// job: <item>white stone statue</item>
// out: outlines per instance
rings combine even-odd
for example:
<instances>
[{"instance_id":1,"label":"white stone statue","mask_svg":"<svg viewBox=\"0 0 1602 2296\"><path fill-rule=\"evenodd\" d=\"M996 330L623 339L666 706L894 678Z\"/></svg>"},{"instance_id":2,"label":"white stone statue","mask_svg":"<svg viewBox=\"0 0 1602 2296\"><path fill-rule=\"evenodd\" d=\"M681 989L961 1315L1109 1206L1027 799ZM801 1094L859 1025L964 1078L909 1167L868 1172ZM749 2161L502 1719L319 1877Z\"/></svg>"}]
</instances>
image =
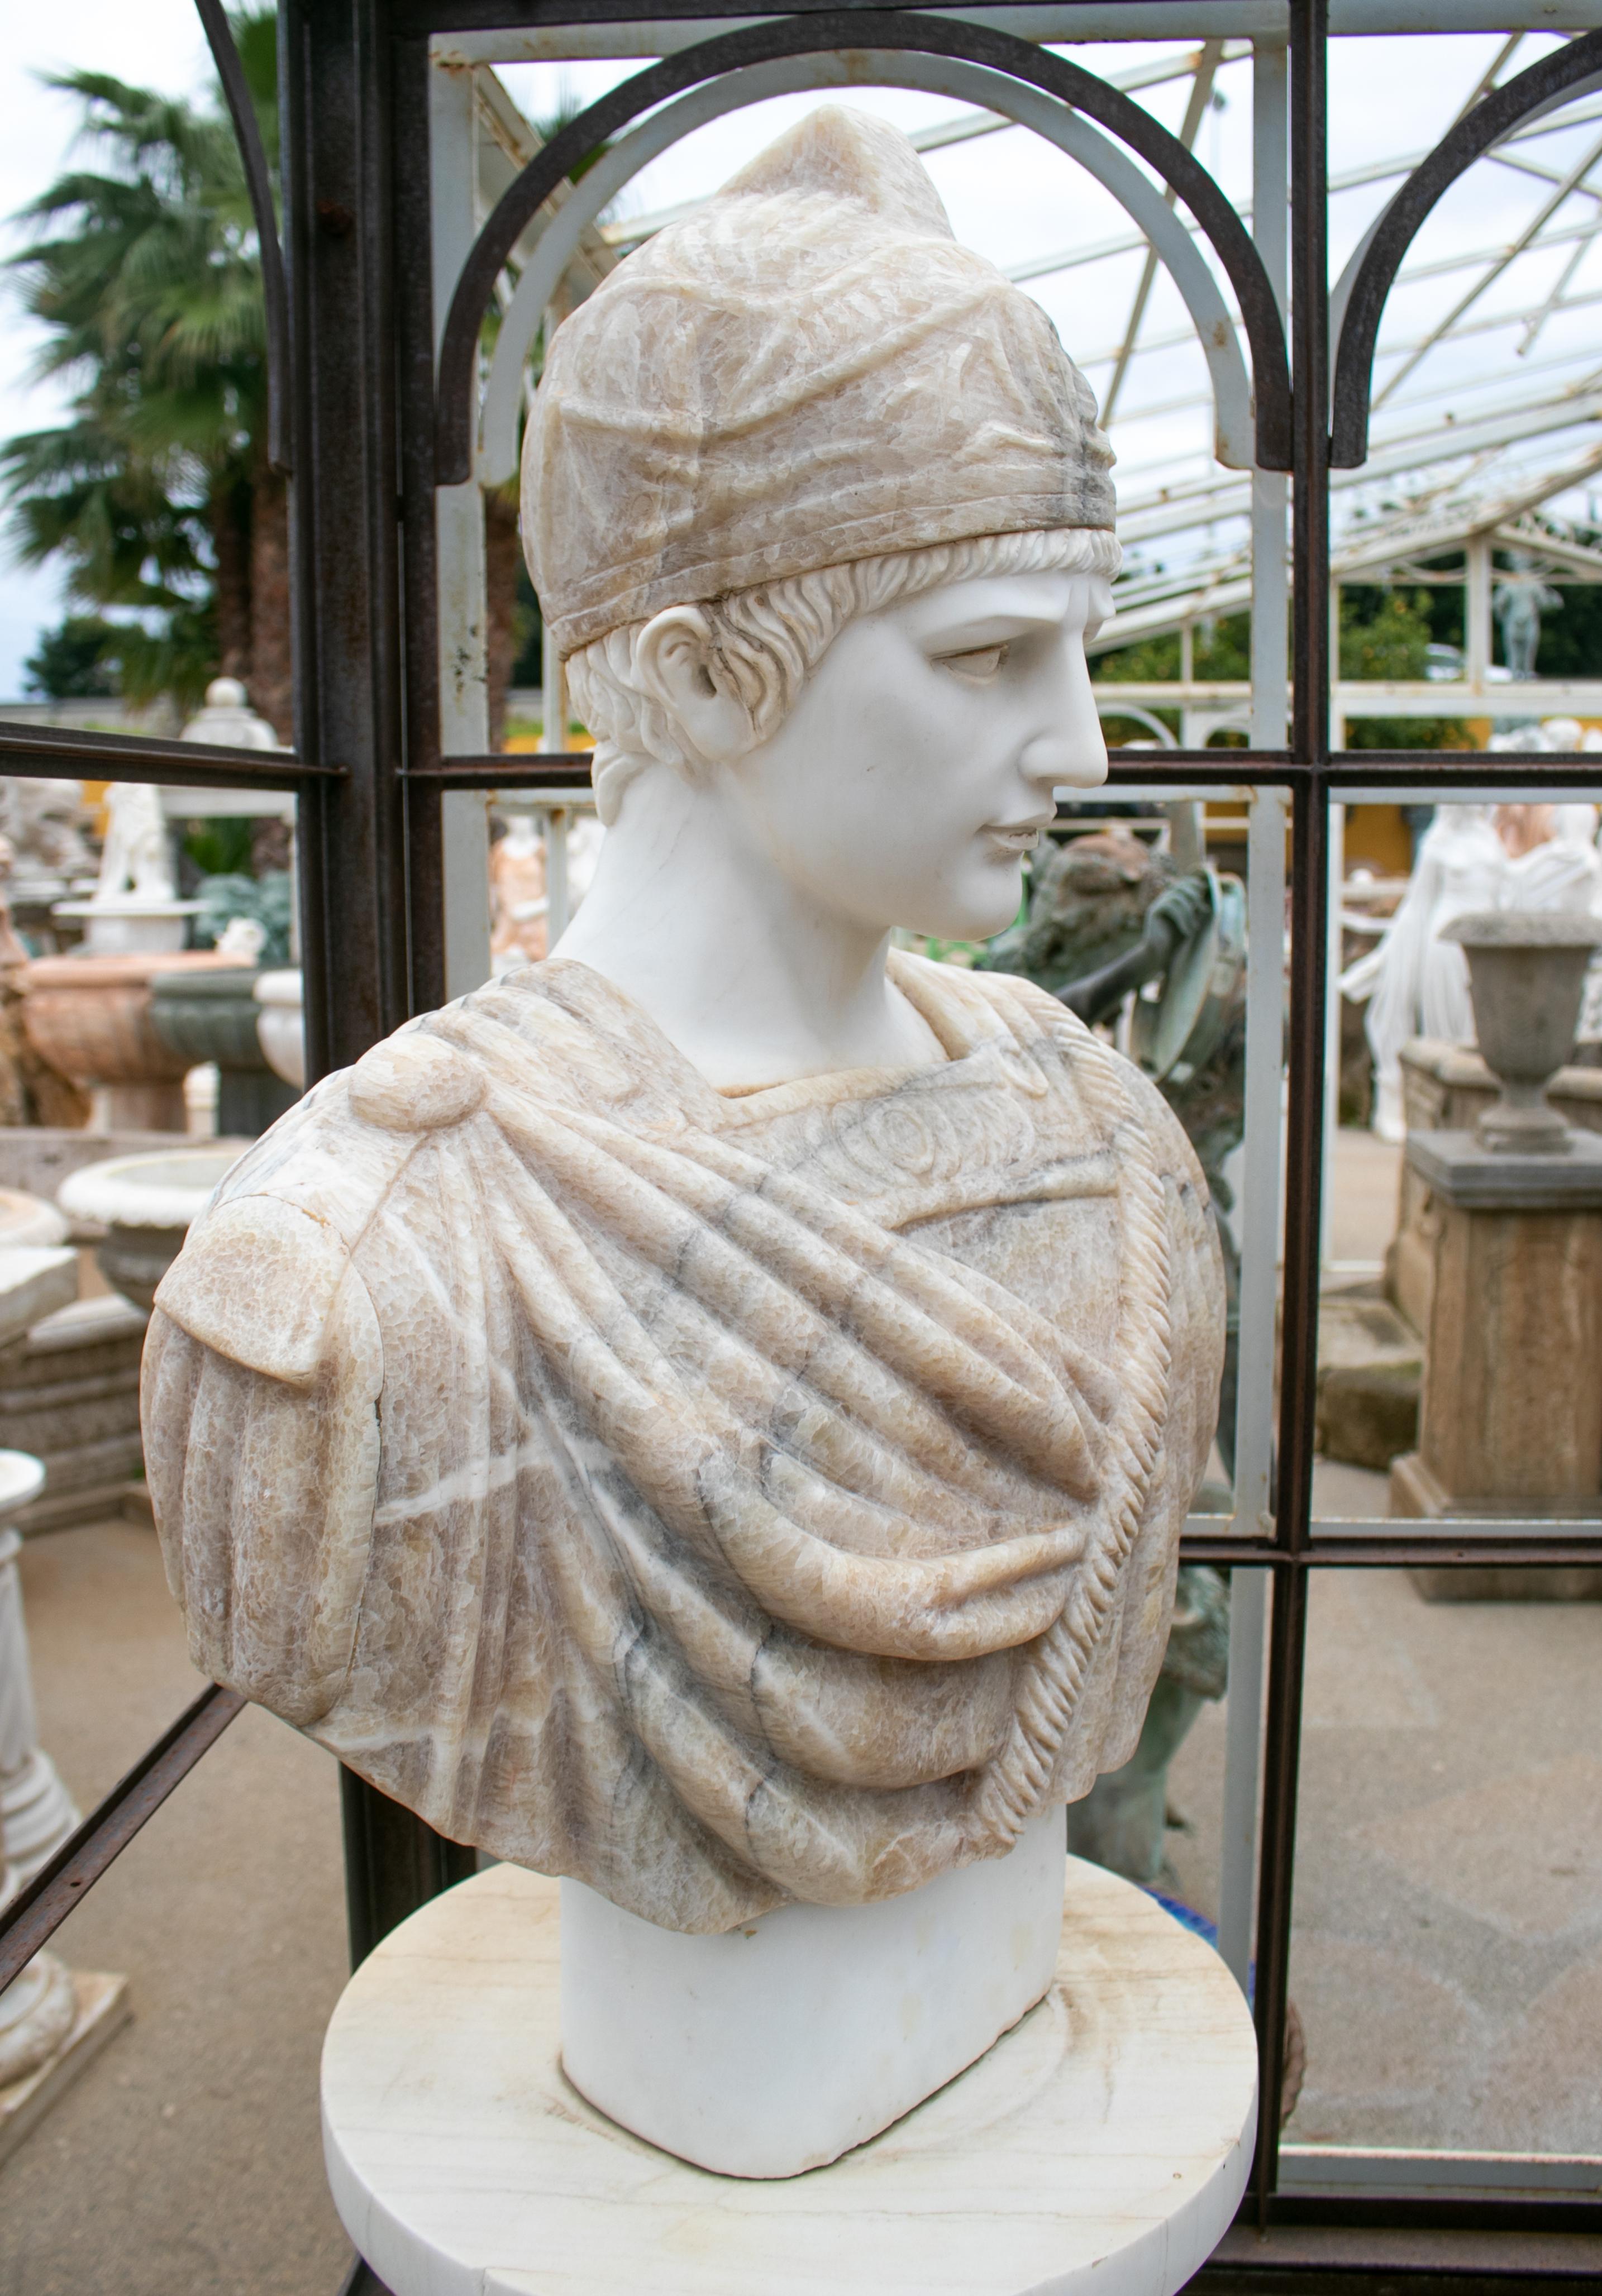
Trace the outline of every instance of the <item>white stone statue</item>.
<instances>
[{"instance_id":1,"label":"white stone statue","mask_svg":"<svg viewBox=\"0 0 1602 2296\"><path fill-rule=\"evenodd\" d=\"M169 838L158 787L151 784L112 783L106 795L107 824L94 902L98 905L116 902L130 892L140 900L170 901L176 898L177 889Z\"/></svg>"},{"instance_id":2,"label":"white stone statue","mask_svg":"<svg viewBox=\"0 0 1602 2296\"><path fill-rule=\"evenodd\" d=\"M152 784L112 783L106 794L106 825L96 884L87 899L54 903L52 916L80 924L84 933L83 954L98 956L176 953L183 947L190 919L201 905L178 899L174 851L159 788Z\"/></svg>"},{"instance_id":3,"label":"white stone statue","mask_svg":"<svg viewBox=\"0 0 1602 2296\"><path fill-rule=\"evenodd\" d=\"M1510 552L1508 570L1496 578L1493 612L1502 634L1505 660L1511 675L1517 679L1533 678L1543 612L1561 607L1562 594L1547 585L1539 559L1525 552Z\"/></svg>"},{"instance_id":4,"label":"white stone statue","mask_svg":"<svg viewBox=\"0 0 1602 2296\"><path fill-rule=\"evenodd\" d=\"M1417 1036L1466 1046L1475 1041L1465 951L1442 935L1455 917L1488 909L1587 910L1602 916L1602 857L1597 848L1598 813L1592 806L1462 804L1439 808L1421 842L1407 892L1379 943L1344 972L1340 985L1343 994L1368 1004L1365 1028L1376 1063L1375 1130L1386 1139L1404 1137L1401 1052ZM1600 1002L1595 992L1588 996L1588 1014Z\"/></svg>"},{"instance_id":5,"label":"white stone statue","mask_svg":"<svg viewBox=\"0 0 1602 2296\"><path fill-rule=\"evenodd\" d=\"M893 927L973 939L1006 926L1057 787L1097 784L1106 767L1083 652L1118 562L1108 452L1089 393L1038 305L957 242L911 145L883 124L826 107L778 142L708 206L623 262L556 334L528 433L523 526L537 586L590 730L605 841L589 896L552 958L411 1024L316 1087L237 1165L160 1287L144 1364L144 1441L156 1518L198 1666L284 1716L449 1836L595 1890L628 1919L616 1937L563 1900L593 1972L671 1931L707 1946L774 1913L827 1921L975 1874L1005 1875L1027 1837L1056 1941L1064 1806L1132 1751L1166 1642L1179 1536L1213 1435L1224 1330L1220 1263L1201 1174L1180 1128L1141 1075L1042 990L898 954ZM953 2062L932 2059L850 2144L958 2070L1045 1989L999 1987ZM950 1991L978 1999L998 1968L987 1948L952 1957Z\"/></svg>"}]
</instances>

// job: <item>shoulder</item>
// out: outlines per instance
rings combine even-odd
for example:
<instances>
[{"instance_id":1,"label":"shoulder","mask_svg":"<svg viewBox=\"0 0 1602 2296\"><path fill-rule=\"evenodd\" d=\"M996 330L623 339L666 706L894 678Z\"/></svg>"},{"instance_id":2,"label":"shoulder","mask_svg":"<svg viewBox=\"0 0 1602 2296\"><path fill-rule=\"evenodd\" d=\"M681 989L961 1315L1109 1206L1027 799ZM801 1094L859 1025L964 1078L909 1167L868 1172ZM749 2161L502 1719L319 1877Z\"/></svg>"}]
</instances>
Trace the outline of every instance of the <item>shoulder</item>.
<instances>
[{"instance_id":1,"label":"shoulder","mask_svg":"<svg viewBox=\"0 0 1602 2296\"><path fill-rule=\"evenodd\" d=\"M325 1078L240 1159L197 1221L157 1292L156 1306L190 1336L236 1363L292 1384L309 1384L318 1374L336 1304L363 1289L352 1256L423 1137L451 1130L480 1110L488 1079L471 1053L432 1031L431 1016L374 1046L352 1068Z\"/></svg>"},{"instance_id":2,"label":"shoulder","mask_svg":"<svg viewBox=\"0 0 1602 2296\"><path fill-rule=\"evenodd\" d=\"M1010 1036L1022 1041L1048 1034L1059 1024L1078 1025L1060 1001L1029 980L1004 972L975 970L957 964L936 961L900 949L891 949L889 970L893 982L933 1023L952 1046Z\"/></svg>"},{"instance_id":3,"label":"shoulder","mask_svg":"<svg viewBox=\"0 0 1602 2296\"><path fill-rule=\"evenodd\" d=\"M1208 1203L1210 1193L1185 1130L1154 1082L1138 1066L1088 1027L1053 994L1022 976L958 967L896 951L893 975L929 1017L936 1018L949 1042L961 1037L971 1044L1010 1038L1025 1055L1058 1078L1109 1146L1124 1126L1138 1130L1157 1174Z\"/></svg>"},{"instance_id":4,"label":"shoulder","mask_svg":"<svg viewBox=\"0 0 1602 2296\"><path fill-rule=\"evenodd\" d=\"M308 1386L316 1378L341 1286L355 1278L347 1245L330 1224L271 1194L257 1194L216 1205L198 1222L155 1293L154 1307L191 1337L229 1360L292 1385Z\"/></svg>"},{"instance_id":5,"label":"shoulder","mask_svg":"<svg viewBox=\"0 0 1602 2296\"><path fill-rule=\"evenodd\" d=\"M1077 1075L1087 1083L1094 1074L1121 1105L1122 1120L1134 1124L1148 1144L1158 1173L1186 1189L1193 1189L1203 1205L1210 1196L1198 1160L1181 1123L1153 1079L1141 1068L1090 1029L1056 997L1027 979L998 972L971 972L967 977L976 991L1023 1036L1032 1030L1048 1036Z\"/></svg>"},{"instance_id":6,"label":"shoulder","mask_svg":"<svg viewBox=\"0 0 1602 2296\"><path fill-rule=\"evenodd\" d=\"M1023 976L996 971L946 967L948 973L956 970L969 998L994 1013L1015 1029L1039 1033L1066 1025L1072 1030L1081 1026L1065 1006L1047 990Z\"/></svg>"}]
</instances>

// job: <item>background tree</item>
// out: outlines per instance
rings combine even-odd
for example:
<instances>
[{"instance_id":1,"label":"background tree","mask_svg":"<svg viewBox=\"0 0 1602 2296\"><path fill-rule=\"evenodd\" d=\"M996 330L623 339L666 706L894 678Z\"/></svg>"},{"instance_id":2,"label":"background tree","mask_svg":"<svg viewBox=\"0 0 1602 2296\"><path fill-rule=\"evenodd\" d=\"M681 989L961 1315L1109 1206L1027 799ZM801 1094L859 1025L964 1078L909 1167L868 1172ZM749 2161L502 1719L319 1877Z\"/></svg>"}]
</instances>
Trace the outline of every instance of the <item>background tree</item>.
<instances>
[{"instance_id":1,"label":"background tree","mask_svg":"<svg viewBox=\"0 0 1602 2296\"><path fill-rule=\"evenodd\" d=\"M24 690L51 701L112 696L119 692L120 634L116 626L99 615L68 615L53 628L40 633L35 650L24 661Z\"/></svg>"},{"instance_id":2,"label":"background tree","mask_svg":"<svg viewBox=\"0 0 1602 2296\"><path fill-rule=\"evenodd\" d=\"M291 718L286 492L266 462L265 351L259 247L236 141L219 97L201 106L83 70L50 82L83 100L85 139L103 165L68 170L21 213L41 234L12 261L25 308L50 331L37 370L75 386L70 419L58 428L13 439L0 452L0 488L11 506L11 539L24 562L63 559L74 604L117 613L121 691L134 701L167 694L188 708L218 670L245 679L257 709L287 738ZM247 7L232 22L272 167L278 156L275 11Z\"/></svg>"},{"instance_id":3,"label":"background tree","mask_svg":"<svg viewBox=\"0 0 1602 2296\"><path fill-rule=\"evenodd\" d=\"M1455 594L1424 587L1344 584L1340 599L1340 676L1348 680L1420 680L1426 677L1430 644L1438 638L1437 616L1459 611ZM1194 675L1199 682L1239 682L1250 677L1250 614L1237 613L1196 626L1193 652ZM1180 639L1171 631L1104 652L1095 659L1094 673L1099 684L1176 682L1180 673ZM1464 745L1461 727L1444 718L1352 718L1347 724L1350 748L1441 748ZM1155 713L1178 734L1179 719L1177 709Z\"/></svg>"}]
</instances>

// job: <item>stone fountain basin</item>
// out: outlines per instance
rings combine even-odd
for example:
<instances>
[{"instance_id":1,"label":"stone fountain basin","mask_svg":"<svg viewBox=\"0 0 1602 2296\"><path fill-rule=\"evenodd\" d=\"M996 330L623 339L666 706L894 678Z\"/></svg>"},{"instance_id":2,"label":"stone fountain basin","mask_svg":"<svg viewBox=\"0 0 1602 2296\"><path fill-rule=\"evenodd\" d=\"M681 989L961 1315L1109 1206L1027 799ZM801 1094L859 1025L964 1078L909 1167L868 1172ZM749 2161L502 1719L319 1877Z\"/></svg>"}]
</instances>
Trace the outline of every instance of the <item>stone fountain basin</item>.
<instances>
[{"instance_id":1,"label":"stone fountain basin","mask_svg":"<svg viewBox=\"0 0 1602 2296\"><path fill-rule=\"evenodd\" d=\"M0 1250L13 1248L48 1248L66 1243L69 1234L68 1222L57 1207L37 1196L17 1189L0 1188Z\"/></svg>"},{"instance_id":2,"label":"stone fountain basin","mask_svg":"<svg viewBox=\"0 0 1602 2296\"><path fill-rule=\"evenodd\" d=\"M240 961L212 950L176 955L70 955L34 959L21 972L23 1025L33 1049L58 1072L80 1086L178 1081L192 1063L161 1039L150 1018L153 977L242 969Z\"/></svg>"},{"instance_id":3,"label":"stone fountain basin","mask_svg":"<svg viewBox=\"0 0 1602 2296\"><path fill-rule=\"evenodd\" d=\"M4 1538L4 1529L20 1512L41 1493L45 1481L45 1470L40 1460L27 1453L0 1447L0 1540Z\"/></svg>"},{"instance_id":4,"label":"stone fountain basin","mask_svg":"<svg viewBox=\"0 0 1602 2296\"><path fill-rule=\"evenodd\" d=\"M95 1248L96 1260L107 1282L124 1297L149 1311L156 1288L180 1249L192 1220L205 1208L216 1188L251 1143L223 1141L193 1148L153 1152L111 1159L80 1168L63 1183L57 1195L61 1208L73 1218L103 1226L108 1234Z\"/></svg>"}]
</instances>

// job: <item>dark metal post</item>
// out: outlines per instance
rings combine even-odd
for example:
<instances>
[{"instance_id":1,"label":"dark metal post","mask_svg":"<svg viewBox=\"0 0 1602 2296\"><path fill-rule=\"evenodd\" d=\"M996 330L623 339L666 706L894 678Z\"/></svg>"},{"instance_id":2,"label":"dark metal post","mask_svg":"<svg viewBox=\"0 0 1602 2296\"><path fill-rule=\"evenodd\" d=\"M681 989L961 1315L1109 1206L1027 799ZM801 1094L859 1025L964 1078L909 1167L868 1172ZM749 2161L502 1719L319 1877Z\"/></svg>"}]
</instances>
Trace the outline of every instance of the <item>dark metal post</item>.
<instances>
[{"instance_id":1,"label":"dark metal post","mask_svg":"<svg viewBox=\"0 0 1602 2296\"><path fill-rule=\"evenodd\" d=\"M1310 1536L1320 1240L1326 980L1329 683L1327 473L1327 44L1328 0L1292 0L1290 59L1294 433L1294 760L1300 768L1294 794L1291 914L1290 1066L1280 1423L1277 1525L1279 1547L1298 1560L1276 1570L1270 1635L1255 2008L1261 2054L1261 2099L1254 2183L1259 2225L1265 2226L1277 2169L1278 2108L1284 2066L1307 1578L1302 1562Z\"/></svg>"},{"instance_id":2,"label":"dark metal post","mask_svg":"<svg viewBox=\"0 0 1602 2296\"><path fill-rule=\"evenodd\" d=\"M401 536L398 497L396 340L391 249L391 48L379 0L287 0L281 15L281 90L285 127L285 210L294 357L296 468L292 494L292 579L297 653L297 747L303 757L347 766L347 779L301 800L302 932L309 1076L348 1063L407 1018L410 1008L402 726ZM349 1773L342 1782L351 1948L357 1961L406 1914L472 1866L472 1856Z\"/></svg>"},{"instance_id":3,"label":"dark metal post","mask_svg":"<svg viewBox=\"0 0 1602 2296\"><path fill-rule=\"evenodd\" d=\"M426 777L440 756L440 680L435 488L435 370L429 65L427 41L412 39L392 43L396 149L407 155L393 178L400 487L405 543L403 604L406 633L405 735L408 774L406 811L409 892L409 990L414 1011L432 1010L446 998L442 783Z\"/></svg>"},{"instance_id":4,"label":"dark metal post","mask_svg":"<svg viewBox=\"0 0 1602 2296\"><path fill-rule=\"evenodd\" d=\"M400 669L393 319L389 242L389 51L376 0L289 0L282 14L286 209L300 451L292 491L292 572L297 646L297 747L308 759L336 759L349 767L349 780L312 807L302 872L310 1074L347 1063L407 1017L406 882L399 746Z\"/></svg>"}]
</instances>

